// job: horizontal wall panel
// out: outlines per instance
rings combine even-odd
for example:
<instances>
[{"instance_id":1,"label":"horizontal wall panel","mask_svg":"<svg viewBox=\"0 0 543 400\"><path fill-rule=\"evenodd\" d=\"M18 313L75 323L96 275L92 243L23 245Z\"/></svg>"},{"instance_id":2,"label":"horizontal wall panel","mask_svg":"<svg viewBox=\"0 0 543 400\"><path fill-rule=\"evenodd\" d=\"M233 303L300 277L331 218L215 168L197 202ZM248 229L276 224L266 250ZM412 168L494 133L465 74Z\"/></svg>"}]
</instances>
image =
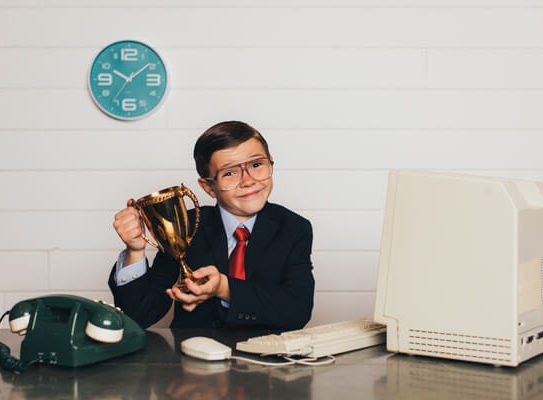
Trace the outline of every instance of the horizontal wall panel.
<instances>
[{"instance_id":1,"label":"horizontal wall panel","mask_svg":"<svg viewBox=\"0 0 543 400\"><path fill-rule=\"evenodd\" d=\"M0 48L0 58L10 61L0 64L0 88L56 89L79 89L87 87L87 75L92 60L97 53L94 49L88 48L40 48Z\"/></svg>"},{"instance_id":2,"label":"horizontal wall panel","mask_svg":"<svg viewBox=\"0 0 543 400\"><path fill-rule=\"evenodd\" d=\"M510 48L506 49L428 49L428 86L434 88L522 88L531 89L543 87L543 77L541 73L543 66L543 49L519 49Z\"/></svg>"},{"instance_id":3,"label":"horizontal wall panel","mask_svg":"<svg viewBox=\"0 0 543 400\"><path fill-rule=\"evenodd\" d=\"M373 319L375 299L375 293L371 292L349 292L345 293L337 292L315 292L315 301L311 320L307 326L313 326L354 319L363 318L368 318Z\"/></svg>"},{"instance_id":4,"label":"horizontal wall panel","mask_svg":"<svg viewBox=\"0 0 543 400\"><path fill-rule=\"evenodd\" d=\"M194 144L200 132L187 130L171 131L150 130L136 131L66 131L62 132L52 131L20 131L0 132L0 169L5 170L65 170L95 169L99 170L132 169L144 171L158 169L195 169L192 154Z\"/></svg>"},{"instance_id":5,"label":"horizontal wall panel","mask_svg":"<svg viewBox=\"0 0 543 400\"><path fill-rule=\"evenodd\" d=\"M319 198L312 201L328 203L337 190L343 191L345 186L367 184L376 189L375 193L363 193L367 189L363 186L348 189L348 193L357 193L370 198L372 203L380 203L382 196L383 175L368 175L361 181L350 181L351 173L372 172L359 170L377 170L381 173L391 169L492 169L503 170L516 169L535 170L543 168L543 162L539 150L543 145L543 130L333 130L266 129L258 127L269 143L275 163L277 194L295 204L302 200L297 191L303 188ZM176 184L181 181L196 186L192 154L194 143L202 130L180 130L166 131L81 131L77 132L35 131L0 131L0 172L26 171L133 170L142 172L141 192L137 181L120 182L115 193L139 195L156 186ZM288 172L296 183L284 179L283 174ZM4 179L13 181L17 177L5 175ZM81 187L82 182L73 190L84 191ZM14 195L4 192L2 197ZM163 175L164 170L172 170ZM106 199L112 195L104 194Z\"/></svg>"},{"instance_id":6,"label":"horizontal wall panel","mask_svg":"<svg viewBox=\"0 0 543 400\"><path fill-rule=\"evenodd\" d=\"M225 8L230 7L272 8L325 7L335 8L352 7L361 8L368 7L426 7L483 7L538 7L543 5L543 0L260 0L256 2L252 0L79 0L75 2L71 0L49 0L45 3L41 0L0 0L0 6L15 7L44 7L93 8L113 8L121 6L142 7L200 8L215 7Z\"/></svg>"},{"instance_id":7,"label":"horizontal wall panel","mask_svg":"<svg viewBox=\"0 0 543 400\"><path fill-rule=\"evenodd\" d=\"M3 223L0 227L0 250L41 250L48 249L71 250L117 250L125 247L113 228L114 212L0 212L0 217ZM382 212L347 211L343 212L323 211L302 211L293 209L309 219L313 223L314 239L313 250L375 250L379 248L380 234L382 219Z\"/></svg>"},{"instance_id":8,"label":"horizontal wall panel","mask_svg":"<svg viewBox=\"0 0 543 400\"><path fill-rule=\"evenodd\" d=\"M543 131L483 130L444 131L437 130L417 130L394 131L387 130L335 131L308 131L304 132L293 130L285 133L268 135L271 149L288 147L289 151L277 153L275 158L277 165L287 168L342 169L462 169L537 169L543 167L543 161L538 153L543 144Z\"/></svg>"},{"instance_id":9,"label":"horizontal wall panel","mask_svg":"<svg viewBox=\"0 0 543 400\"><path fill-rule=\"evenodd\" d=\"M55 46L64 47L99 46L128 36L161 46L382 46L538 46L543 43L543 10L536 8L445 8L346 8L146 8L144 12L137 8L120 7L116 8L35 8L3 8L0 23L0 46ZM131 26L138 26L137 34L131 29L118 21L130 21ZM100 21L100 29L96 29L96 21Z\"/></svg>"},{"instance_id":10,"label":"horizontal wall panel","mask_svg":"<svg viewBox=\"0 0 543 400\"><path fill-rule=\"evenodd\" d=\"M28 291L23 291L11 293L6 293L4 297L5 299L6 307L10 307L10 308L18 302L21 301L38 297L50 295L72 295L77 296L84 297L91 300L102 300L112 304L113 298L109 290L105 291L86 291L72 290L60 292L52 292L32 291L26 290Z\"/></svg>"},{"instance_id":11,"label":"horizontal wall panel","mask_svg":"<svg viewBox=\"0 0 543 400\"><path fill-rule=\"evenodd\" d=\"M169 128L208 126L210 120L238 119L251 121L259 128L312 128L316 129L383 128L405 129L409 128L442 129L483 128L502 129L543 128L543 116L538 105L543 103L543 90L500 90L405 90L273 90L207 91L203 90L187 92L180 90L171 91L167 106L179 112L169 114Z\"/></svg>"},{"instance_id":12,"label":"horizontal wall panel","mask_svg":"<svg viewBox=\"0 0 543 400\"><path fill-rule=\"evenodd\" d=\"M163 107L148 118L129 123L115 120L107 117L95 107L86 90L25 90L1 89L0 94L0 116L2 120L2 129L117 129L121 130L170 128L175 129L186 128L202 130L219 121L236 119L251 122L261 129L309 129L358 129L365 128L418 129L537 129L543 128L543 116L538 105L543 103L543 90L317 90L171 90Z\"/></svg>"},{"instance_id":13,"label":"horizontal wall panel","mask_svg":"<svg viewBox=\"0 0 543 400\"><path fill-rule=\"evenodd\" d=\"M109 290L99 291L89 291L71 290L67 290L62 292L51 292L31 291L23 291L11 293L5 293L5 299L6 307L11 307L17 303L17 302L38 297L50 295L72 295L77 296L84 297L91 300L102 300L108 303L113 303L113 297Z\"/></svg>"},{"instance_id":14,"label":"horizontal wall panel","mask_svg":"<svg viewBox=\"0 0 543 400\"><path fill-rule=\"evenodd\" d=\"M421 49L318 48L164 48L159 50L167 65L171 87L180 88L337 88L423 87L425 83L425 52ZM90 48L0 48L0 59L10 60L0 65L0 88L21 88L80 89L86 87L87 70L97 51Z\"/></svg>"},{"instance_id":15,"label":"horizontal wall panel","mask_svg":"<svg viewBox=\"0 0 543 400\"><path fill-rule=\"evenodd\" d=\"M135 171L131 172L105 171L88 172L84 171L20 172L0 172L0 211L42 210L53 211L101 210L106 211L123 208L129 198L138 198L155 191L182 183L194 192L201 205L214 205L215 201L202 190L197 182L197 173L193 170L180 170L176 171ZM275 170L274 187L270 201L282 204L290 208L303 209L349 210L380 209L384 206L387 178L388 172L340 171L313 171ZM188 197L185 201L188 208L192 208L192 203ZM305 193L300 196L299 189L302 185Z\"/></svg>"},{"instance_id":16,"label":"horizontal wall panel","mask_svg":"<svg viewBox=\"0 0 543 400\"><path fill-rule=\"evenodd\" d=\"M323 250L341 250L345 251L354 250L378 250L380 245L381 233L383 218L383 212L361 211L302 211L301 214L310 220L312 224L314 237L313 248L314 251Z\"/></svg>"},{"instance_id":17,"label":"horizontal wall panel","mask_svg":"<svg viewBox=\"0 0 543 400\"><path fill-rule=\"evenodd\" d=\"M314 275L316 283L315 291L375 291L377 278L378 252L366 253L358 251L314 251L312 258L314 269Z\"/></svg>"},{"instance_id":18,"label":"horizontal wall panel","mask_svg":"<svg viewBox=\"0 0 543 400\"><path fill-rule=\"evenodd\" d=\"M308 170L297 171L293 170L277 170L274 177L274 185L271 200L291 208L307 210L362 210L383 209L385 201L388 175L387 171Z\"/></svg>"},{"instance_id":19,"label":"horizontal wall panel","mask_svg":"<svg viewBox=\"0 0 543 400\"><path fill-rule=\"evenodd\" d=\"M73 252L59 251L53 250L50 256L51 269L50 276L50 289L58 291L75 290L79 291L84 290L105 291L109 290L107 283L111 269L117 259L118 251Z\"/></svg>"},{"instance_id":20,"label":"horizontal wall panel","mask_svg":"<svg viewBox=\"0 0 543 400\"><path fill-rule=\"evenodd\" d=\"M0 0L0 6L13 7L43 7L94 8L115 8L120 6L145 7L197 8L218 7L224 8L233 7L268 8L328 7L333 8L354 7L358 8L371 7L472 7L478 8L482 6L489 7L538 7L543 5L543 1L539 0L260 0L256 2L252 0L80 0L76 2L72 0L49 0L45 3L41 0Z\"/></svg>"},{"instance_id":21,"label":"horizontal wall panel","mask_svg":"<svg viewBox=\"0 0 543 400\"><path fill-rule=\"evenodd\" d=\"M208 48L192 49L179 49L165 48L163 52L168 59L174 87L184 88L312 88L405 87L424 87L426 61L424 49L402 49L338 48L329 48L233 48L219 49Z\"/></svg>"},{"instance_id":22,"label":"horizontal wall panel","mask_svg":"<svg viewBox=\"0 0 543 400\"><path fill-rule=\"evenodd\" d=\"M167 128L167 112L165 108L159 109L148 117L137 121L122 121L114 119L101 112L91 99L90 95L86 89L72 90L30 90L2 89L0 93L0 116L3 120L2 129L11 128L27 129L33 127L40 129L79 129L83 130L95 128L102 129L128 130L133 129L162 129Z\"/></svg>"},{"instance_id":23,"label":"horizontal wall panel","mask_svg":"<svg viewBox=\"0 0 543 400\"><path fill-rule=\"evenodd\" d=\"M3 279L0 279L0 291L10 292L24 290L47 290L49 287L49 279L48 256L46 252L34 252L22 253L0 252L0 275Z\"/></svg>"},{"instance_id":24,"label":"horizontal wall panel","mask_svg":"<svg viewBox=\"0 0 543 400\"><path fill-rule=\"evenodd\" d=\"M114 250L124 247L112 227L114 216L112 212L47 212L43 213L37 212L0 212L2 223L0 227L0 250L26 250L31 249L35 250L54 249L101 249Z\"/></svg>"}]
</instances>

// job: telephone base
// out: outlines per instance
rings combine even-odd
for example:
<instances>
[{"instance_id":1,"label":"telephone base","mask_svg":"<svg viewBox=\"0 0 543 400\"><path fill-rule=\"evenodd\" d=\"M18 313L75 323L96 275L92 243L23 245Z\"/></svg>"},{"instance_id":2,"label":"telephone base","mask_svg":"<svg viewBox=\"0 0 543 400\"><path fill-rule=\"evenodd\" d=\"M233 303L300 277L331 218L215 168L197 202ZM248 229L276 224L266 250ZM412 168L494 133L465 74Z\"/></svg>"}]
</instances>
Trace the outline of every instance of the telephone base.
<instances>
[{"instance_id":1,"label":"telephone base","mask_svg":"<svg viewBox=\"0 0 543 400\"><path fill-rule=\"evenodd\" d=\"M53 295L30 300L35 310L28 325L25 338L20 346L21 361L25 362L35 360L41 363L71 367L75 367L92 364L134 352L145 347L146 341L146 333L138 324L119 310L111 306L80 297L68 295ZM97 341L86 334L87 321L98 313L108 316L122 325L122 338L114 343Z\"/></svg>"}]
</instances>

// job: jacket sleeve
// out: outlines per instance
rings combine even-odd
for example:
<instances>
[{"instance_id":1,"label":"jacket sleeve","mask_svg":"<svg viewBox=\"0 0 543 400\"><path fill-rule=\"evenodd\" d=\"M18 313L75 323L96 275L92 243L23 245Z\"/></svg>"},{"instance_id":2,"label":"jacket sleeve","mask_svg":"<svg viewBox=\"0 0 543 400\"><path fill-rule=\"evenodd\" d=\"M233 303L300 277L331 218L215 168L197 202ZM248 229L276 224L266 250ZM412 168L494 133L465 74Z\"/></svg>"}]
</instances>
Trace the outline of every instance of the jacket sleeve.
<instances>
[{"instance_id":1,"label":"jacket sleeve","mask_svg":"<svg viewBox=\"0 0 543 400\"><path fill-rule=\"evenodd\" d=\"M279 283L270 286L268 282L246 281L228 277L230 292L230 308L227 314L227 322L238 323L245 325L264 325L284 330L301 329L310 319L313 306L314 288L314 280L312 272L311 254L312 242L312 230L310 222L304 219L297 232L290 232L293 238L283 265L273 265L273 268L280 268L282 273Z\"/></svg>"},{"instance_id":2,"label":"jacket sleeve","mask_svg":"<svg viewBox=\"0 0 543 400\"><path fill-rule=\"evenodd\" d=\"M113 294L115 305L121 308L126 314L137 322L141 327L146 328L158 321L167 313L171 305L172 301L165 292L167 288L172 287L178 277L179 272L179 268L173 259L159 251L156 256L152 267L148 269L146 274L139 278L123 286L117 286L114 277L116 266L114 265L110 275L108 284Z\"/></svg>"}]
</instances>

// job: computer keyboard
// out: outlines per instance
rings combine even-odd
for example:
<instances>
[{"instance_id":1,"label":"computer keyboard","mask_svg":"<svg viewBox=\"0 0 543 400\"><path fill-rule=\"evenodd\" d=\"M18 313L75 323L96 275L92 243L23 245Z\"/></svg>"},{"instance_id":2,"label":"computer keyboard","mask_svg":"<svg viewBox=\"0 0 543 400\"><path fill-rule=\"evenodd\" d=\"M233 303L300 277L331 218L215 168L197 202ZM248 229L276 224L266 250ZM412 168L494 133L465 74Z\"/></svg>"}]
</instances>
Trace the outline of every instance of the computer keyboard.
<instances>
[{"instance_id":1,"label":"computer keyboard","mask_svg":"<svg viewBox=\"0 0 543 400\"><path fill-rule=\"evenodd\" d=\"M299 355L316 358L364 348L384 343L386 339L386 327L369 319L357 319L285 332L278 335L267 335L253 338L237 343L236 350L264 355Z\"/></svg>"}]
</instances>

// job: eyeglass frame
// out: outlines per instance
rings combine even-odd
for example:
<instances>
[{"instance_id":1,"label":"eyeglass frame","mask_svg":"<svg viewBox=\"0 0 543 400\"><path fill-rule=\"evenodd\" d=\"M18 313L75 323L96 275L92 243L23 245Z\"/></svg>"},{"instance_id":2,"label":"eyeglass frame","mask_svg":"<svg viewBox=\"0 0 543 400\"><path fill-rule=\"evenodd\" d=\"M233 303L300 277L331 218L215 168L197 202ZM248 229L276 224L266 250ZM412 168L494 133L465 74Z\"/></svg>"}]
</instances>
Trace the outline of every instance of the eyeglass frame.
<instances>
[{"instance_id":1,"label":"eyeglass frame","mask_svg":"<svg viewBox=\"0 0 543 400\"><path fill-rule=\"evenodd\" d=\"M274 161L269 158L271 157L259 157L254 159L243 162L219 169L214 177L209 177L203 178L209 182L213 182L217 183L217 177L220 171L222 170L239 166L241 169L241 174L237 185L231 188L227 189L223 189L219 187L219 190L224 191L230 191L238 188L241 183L243 178L243 174L245 173L257 182L261 182L271 178L273 174ZM253 177L249 172L247 168L247 164L258 160L267 160L270 164L271 170L270 175L266 178L260 180Z\"/></svg>"}]
</instances>

